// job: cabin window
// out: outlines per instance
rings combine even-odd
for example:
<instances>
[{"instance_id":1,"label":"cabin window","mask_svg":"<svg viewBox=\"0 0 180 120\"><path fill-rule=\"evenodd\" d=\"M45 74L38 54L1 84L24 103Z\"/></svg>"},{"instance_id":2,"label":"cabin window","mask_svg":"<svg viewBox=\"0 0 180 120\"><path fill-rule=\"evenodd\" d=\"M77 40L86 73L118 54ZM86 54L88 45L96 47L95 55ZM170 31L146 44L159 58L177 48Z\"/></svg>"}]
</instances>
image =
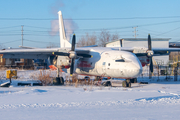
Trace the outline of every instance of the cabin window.
<instances>
[{"instance_id":1,"label":"cabin window","mask_svg":"<svg viewBox=\"0 0 180 120\"><path fill-rule=\"evenodd\" d=\"M115 60L115 62L125 62L125 60L123 59L117 59L119 60Z\"/></svg>"}]
</instances>

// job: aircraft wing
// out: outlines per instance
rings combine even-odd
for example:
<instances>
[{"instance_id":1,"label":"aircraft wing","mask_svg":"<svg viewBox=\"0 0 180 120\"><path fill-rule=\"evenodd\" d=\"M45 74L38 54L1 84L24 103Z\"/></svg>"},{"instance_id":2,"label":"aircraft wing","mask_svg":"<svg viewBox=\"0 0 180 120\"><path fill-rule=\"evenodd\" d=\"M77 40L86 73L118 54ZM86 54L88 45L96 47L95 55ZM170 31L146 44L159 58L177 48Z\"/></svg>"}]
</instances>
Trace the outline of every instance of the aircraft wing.
<instances>
[{"instance_id":1,"label":"aircraft wing","mask_svg":"<svg viewBox=\"0 0 180 120\"><path fill-rule=\"evenodd\" d=\"M169 52L176 52L180 51L180 48L152 48L152 49L154 52L154 56L167 55L171 53Z\"/></svg>"},{"instance_id":2,"label":"aircraft wing","mask_svg":"<svg viewBox=\"0 0 180 120\"><path fill-rule=\"evenodd\" d=\"M3 58L17 58L32 59L46 59L50 56L51 56L53 52L57 52L60 50L57 48L49 48L47 49L39 48L37 49L8 49L0 50L0 54L3 54Z\"/></svg>"},{"instance_id":3,"label":"aircraft wing","mask_svg":"<svg viewBox=\"0 0 180 120\"><path fill-rule=\"evenodd\" d=\"M60 55L64 56L68 56L70 51L70 48L39 48L37 49L6 49L0 50L0 54L3 54L3 58L15 58L19 59L17 58L30 59L48 59L49 56ZM90 50L84 50L79 49L75 50L78 57L92 57L88 55L89 51Z\"/></svg>"},{"instance_id":4,"label":"aircraft wing","mask_svg":"<svg viewBox=\"0 0 180 120\"><path fill-rule=\"evenodd\" d=\"M112 50L120 50L125 51L132 52L138 56L147 56L147 54L148 48L134 47L119 47L121 48L117 47L113 47L115 48L112 48ZM152 50L154 53L153 57L154 56L169 55L171 51L172 52L175 52L180 51L180 48L152 48Z\"/></svg>"}]
</instances>

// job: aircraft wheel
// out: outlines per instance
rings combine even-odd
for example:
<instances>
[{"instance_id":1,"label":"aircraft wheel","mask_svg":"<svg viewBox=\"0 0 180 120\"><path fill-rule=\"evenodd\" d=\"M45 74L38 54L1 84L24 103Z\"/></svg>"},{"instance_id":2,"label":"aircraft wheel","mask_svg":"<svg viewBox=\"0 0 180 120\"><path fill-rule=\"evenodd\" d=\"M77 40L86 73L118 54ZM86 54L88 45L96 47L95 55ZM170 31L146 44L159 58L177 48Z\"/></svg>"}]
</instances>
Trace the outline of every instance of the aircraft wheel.
<instances>
[{"instance_id":1,"label":"aircraft wheel","mask_svg":"<svg viewBox=\"0 0 180 120\"><path fill-rule=\"evenodd\" d=\"M131 87L131 83L130 79L128 79L126 80L127 84L127 87Z\"/></svg>"},{"instance_id":2,"label":"aircraft wheel","mask_svg":"<svg viewBox=\"0 0 180 120\"><path fill-rule=\"evenodd\" d=\"M127 87L127 82L125 81L122 82L122 87Z\"/></svg>"},{"instance_id":3,"label":"aircraft wheel","mask_svg":"<svg viewBox=\"0 0 180 120\"><path fill-rule=\"evenodd\" d=\"M105 83L104 81L102 85L105 86L111 86L111 82L110 81L106 81Z\"/></svg>"},{"instance_id":4,"label":"aircraft wheel","mask_svg":"<svg viewBox=\"0 0 180 120\"><path fill-rule=\"evenodd\" d=\"M137 78L134 78L129 80L131 81L129 82L133 83L137 83Z\"/></svg>"},{"instance_id":5,"label":"aircraft wheel","mask_svg":"<svg viewBox=\"0 0 180 120\"><path fill-rule=\"evenodd\" d=\"M64 85L64 78L62 77L60 77L60 85Z\"/></svg>"},{"instance_id":6,"label":"aircraft wheel","mask_svg":"<svg viewBox=\"0 0 180 120\"><path fill-rule=\"evenodd\" d=\"M111 82L109 81L107 81L106 84L106 86L111 86Z\"/></svg>"},{"instance_id":7,"label":"aircraft wheel","mask_svg":"<svg viewBox=\"0 0 180 120\"><path fill-rule=\"evenodd\" d=\"M56 85L64 85L64 81L63 77L55 77L53 81L53 84Z\"/></svg>"}]
</instances>

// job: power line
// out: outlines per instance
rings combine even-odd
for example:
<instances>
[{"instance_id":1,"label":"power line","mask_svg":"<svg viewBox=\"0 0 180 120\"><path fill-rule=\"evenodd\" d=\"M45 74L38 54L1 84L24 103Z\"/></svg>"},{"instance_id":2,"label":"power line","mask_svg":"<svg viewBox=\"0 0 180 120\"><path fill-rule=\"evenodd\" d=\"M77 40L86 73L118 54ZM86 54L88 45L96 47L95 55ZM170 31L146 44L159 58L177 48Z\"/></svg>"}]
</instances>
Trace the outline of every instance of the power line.
<instances>
[{"instance_id":1,"label":"power line","mask_svg":"<svg viewBox=\"0 0 180 120\"><path fill-rule=\"evenodd\" d=\"M17 26L4 27L0 28L1 29L7 29L11 28L20 27L19 25Z\"/></svg>"},{"instance_id":2,"label":"power line","mask_svg":"<svg viewBox=\"0 0 180 120\"><path fill-rule=\"evenodd\" d=\"M180 16L165 16L163 17L136 17L122 18L87 18L73 19L63 19L66 20L118 20L131 19L159 19L172 18L180 18Z\"/></svg>"},{"instance_id":3,"label":"power line","mask_svg":"<svg viewBox=\"0 0 180 120\"><path fill-rule=\"evenodd\" d=\"M51 28L39 27L35 26L23 25L26 27L34 28L47 29L51 29Z\"/></svg>"},{"instance_id":4,"label":"power line","mask_svg":"<svg viewBox=\"0 0 180 120\"><path fill-rule=\"evenodd\" d=\"M20 36L22 34L18 33L20 34L0 34L0 36L18 36L19 35Z\"/></svg>"},{"instance_id":5,"label":"power line","mask_svg":"<svg viewBox=\"0 0 180 120\"><path fill-rule=\"evenodd\" d=\"M0 43L3 44L12 43L13 42L20 41L20 38L19 40L15 40L7 42Z\"/></svg>"},{"instance_id":6,"label":"power line","mask_svg":"<svg viewBox=\"0 0 180 120\"><path fill-rule=\"evenodd\" d=\"M156 35L155 36L163 35L164 34L174 31L178 29L180 29L180 27L178 27L176 28L163 33Z\"/></svg>"},{"instance_id":7,"label":"power line","mask_svg":"<svg viewBox=\"0 0 180 120\"><path fill-rule=\"evenodd\" d=\"M175 18L180 18L180 16L163 16L161 17L128 17L114 18L82 18L68 19L63 19L66 20L117 20L132 19L160 19ZM33 20L38 21L41 20L39 21L44 20L59 20L56 18L0 18L0 20Z\"/></svg>"},{"instance_id":8,"label":"power line","mask_svg":"<svg viewBox=\"0 0 180 120\"><path fill-rule=\"evenodd\" d=\"M60 43L50 42L38 41L26 39L23 39L26 41L39 43L47 43L45 44L49 43L53 43L58 44Z\"/></svg>"},{"instance_id":9,"label":"power line","mask_svg":"<svg viewBox=\"0 0 180 120\"><path fill-rule=\"evenodd\" d=\"M132 28L132 26L137 26L137 25L134 25L130 26L121 27L107 28L103 28L89 29L78 29L74 31L99 31L100 29L100 31L104 29L109 30L123 29ZM166 22L155 23L147 24L138 25L140 27L147 26L159 25L164 24L175 23L180 22L180 20L176 21L172 21ZM50 29L52 28L39 27L35 26L23 25L26 27L35 28L46 29ZM67 29L66 29L66 31L71 31Z\"/></svg>"}]
</instances>

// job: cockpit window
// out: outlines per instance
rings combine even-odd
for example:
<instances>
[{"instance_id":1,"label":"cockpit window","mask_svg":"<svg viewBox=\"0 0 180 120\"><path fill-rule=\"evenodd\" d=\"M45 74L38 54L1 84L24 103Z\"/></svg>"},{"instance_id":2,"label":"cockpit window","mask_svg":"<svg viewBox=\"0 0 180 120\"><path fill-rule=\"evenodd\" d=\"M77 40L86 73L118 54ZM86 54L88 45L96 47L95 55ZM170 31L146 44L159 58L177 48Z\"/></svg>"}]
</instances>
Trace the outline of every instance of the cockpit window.
<instances>
[{"instance_id":1,"label":"cockpit window","mask_svg":"<svg viewBox=\"0 0 180 120\"><path fill-rule=\"evenodd\" d=\"M115 60L115 62L125 62L125 60L123 59L117 59L119 60Z\"/></svg>"}]
</instances>

